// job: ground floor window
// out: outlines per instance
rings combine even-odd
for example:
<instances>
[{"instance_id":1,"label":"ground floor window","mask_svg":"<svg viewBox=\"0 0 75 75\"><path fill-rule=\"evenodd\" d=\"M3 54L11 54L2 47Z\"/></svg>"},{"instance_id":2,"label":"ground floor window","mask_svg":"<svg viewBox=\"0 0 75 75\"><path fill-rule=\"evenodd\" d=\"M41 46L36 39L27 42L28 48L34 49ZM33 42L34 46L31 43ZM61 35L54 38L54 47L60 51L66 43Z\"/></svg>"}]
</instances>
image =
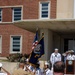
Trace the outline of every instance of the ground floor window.
<instances>
[{"instance_id":1,"label":"ground floor window","mask_svg":"<svg viewBox=\"0 0 75 75\"><path fill-rule=\"evenodd\" d=\"M11 36L11 48L10 46L11 50L10 48L11 52L12 53L21 53L22 49L21 51L22 47L22 37L20 36Z\"/></svg>"}]
</instances>

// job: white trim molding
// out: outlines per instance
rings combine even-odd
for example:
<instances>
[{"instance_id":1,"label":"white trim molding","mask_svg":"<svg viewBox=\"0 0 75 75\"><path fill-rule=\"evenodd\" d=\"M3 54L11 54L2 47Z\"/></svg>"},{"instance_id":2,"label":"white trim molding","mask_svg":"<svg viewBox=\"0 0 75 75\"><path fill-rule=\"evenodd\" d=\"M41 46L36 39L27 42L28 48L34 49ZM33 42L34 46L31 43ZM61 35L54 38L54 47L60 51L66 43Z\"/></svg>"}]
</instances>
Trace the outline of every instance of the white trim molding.
<instances>
[{"instance_id":1,"label":"white trim molding","mask_svg":"<svg viewBox=\"0 0 75 75\"><path fill-rule=\"evenodd\" d=\"M0 53L2 53L2 35L0 35Z\"/></svg>"},{"instance_id":2,"label":"white trim molding","mask_svg":"<svg viewBox=\"0 0 75 75\"><path fill-rule=\"evenodd\" d=\"M8 8L19 7L23 7L23 5L16 5L14 6L0 6L0 8Z\"/></svg>"}]
</instances>

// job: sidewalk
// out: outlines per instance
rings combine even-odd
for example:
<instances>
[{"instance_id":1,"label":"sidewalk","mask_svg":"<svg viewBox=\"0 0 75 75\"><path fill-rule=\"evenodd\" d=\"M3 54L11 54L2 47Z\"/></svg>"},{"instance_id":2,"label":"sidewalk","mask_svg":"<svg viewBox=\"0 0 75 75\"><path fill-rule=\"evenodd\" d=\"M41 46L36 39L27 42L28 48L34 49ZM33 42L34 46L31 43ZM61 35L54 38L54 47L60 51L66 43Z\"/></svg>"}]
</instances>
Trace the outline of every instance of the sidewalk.
<instances>
[{"instance_id":1,"label":"sidewalk","mask_svg":"<svg viewBox=\"0 0 75 75\"><path fill-rule=\"evenodd\" d=\"M0 60L7 60L7 58L5 57L0 57Z\"/></svg>"}]
</instances>

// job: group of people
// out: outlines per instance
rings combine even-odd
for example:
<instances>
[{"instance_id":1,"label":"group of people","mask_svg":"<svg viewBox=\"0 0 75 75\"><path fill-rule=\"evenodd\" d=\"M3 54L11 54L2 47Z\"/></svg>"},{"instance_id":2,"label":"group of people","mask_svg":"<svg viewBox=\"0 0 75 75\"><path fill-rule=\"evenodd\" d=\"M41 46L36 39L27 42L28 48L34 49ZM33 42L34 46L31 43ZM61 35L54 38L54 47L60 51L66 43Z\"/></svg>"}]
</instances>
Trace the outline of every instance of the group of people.
<instances>
[{"instance_id":1,"label":"group of people","mask_svg":"<svg viewBox=\"0 0 75 75\"><path fill-rule=\"evenodd\" d=\"M18 69L14 70L12 74L13 75L64 75L64 70L65 66L63 62L62 61L58 61L54 63L53 68L53 72L51 74L51 70L49 68L49 63L46 62L44 65L44 68L43 69L39 69L41 68L37 66L39 65L29 65L28 62L20 62L19 65ZM0 63L0 75L9 75L11 74L2 67L2 63ZM4 72L2 72L3 69Z\"/></svg>"},{"instance_id":2,"label":"group of people","mask_svg":"<svg viewBox=\"0 0 75 75\"><path fill-rule=\"evenodd\" d=\"M35 64L30 64L28 59L24 60L26 61L21 61L19 64L19 65L18 69L14 70L12 74L13 75L64 75L65 65L65 61L68 60L75 60L75 58L74 51L72 50L66 52L61 55L58 51L60 51L56 48L52 54L50 56L50 63L49 62L45 62L44 65L44 67L42 68L40 68L40 62L39 61ZM11 75L10 74L10 73L3 69L1 65L0 68L1 66L0 70L2 69L7 73L2 75ZM63 56L65 60L64 61L63 63L62 58ZM51 65L49 64L51 63ZM51 70L50 67L51 66ZM0 74L1 75L3 74Z\"/></svg>"},{"instance_id":3,"label":"group of people","mask_svg":"<svg viewBox=\"0 0 75 75\"><path fill-rule=\"evenodd\" d=\"M19 69L15 70L13 73L13 75L64 75L65 65L63 61L62 60L62 55L59 53L57 47L54 52L51 54L50 59L50 63L46 62L45 61L44 66L41 70L40 66L40 62L39 61L35 64L31 64L28 62L28 58L24 63L22 62L20 62L19 67ZM52 68L50 70L50 65ZM51 65L50 64L51 62ZM22 71L23 71L23 72L22 73Z\"/></svg>"},{"instance_id":4,"label":"group of people","mask_svg":"<svg viewBox=\"0 0 75 75\"><path fill-rule=\"evenodd\" d=\"M59 53L57 48L55 48L55 51L51 54L50 59L50 61L53 67L53 64L57 61L63 61L66 65L66 60L75 60L74 50L73 52L73 50L69 50L62 54L62 55Z\"/></svg>"},{"instance_id":5,"label":"group of people","mask_svg":"<svg viewBox=\"0 0 75 75\"><path fill-rule=\"evenodd\" d=\"M64 75L65 64L61 61L58 61L54 63L53 67L53 71L51 71L49 67L49 63L47 62L44 63L44 68L41 69L40 67L40 63L39 62L36 64L35 65L33 64L30 65L28 62L29 61L25 62L20 62L19 64L19 68L18 69L14 71L12 75Z\"/></svg>"}]
</instances>

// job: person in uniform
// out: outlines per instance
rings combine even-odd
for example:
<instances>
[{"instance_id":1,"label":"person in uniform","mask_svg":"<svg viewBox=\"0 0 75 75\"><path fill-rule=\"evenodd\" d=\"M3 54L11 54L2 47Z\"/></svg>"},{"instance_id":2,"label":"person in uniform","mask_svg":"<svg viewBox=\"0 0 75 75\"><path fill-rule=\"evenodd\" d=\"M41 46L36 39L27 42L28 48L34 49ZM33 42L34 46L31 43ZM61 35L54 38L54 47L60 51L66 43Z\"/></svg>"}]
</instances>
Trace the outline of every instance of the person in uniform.
<instances>
[{"instance_id":1,"label":"person in uniform","mask_svg":"<svg viewBox=\"0 0 75 75\"><path fill-rule=\"evenodd\" d=\"M54 53L52 53L50 57L50 61L52 65L52 69L53 68L53 64L58 61L61 61L61 55L62 54L58 53L58 49L56 47Z\"/></svg>"},{"instance_id":2,"label":"person in uniform","mask_svg":"<svg viewBox=\"0 0 75 75\"><path fill-rule=\"evenodd\" d=\"M49 63L47 62L45 62L44 66L43 75L52 75L51 72L51 70L49 68Z\"/></svg>"},{"instance_id":3,"label":"person in uniform","mask_svg":"<svg viewBox=\"0 0 75 75\"><path fill-rule=\"evenodd\" d=\"M25 71L24 69L25 63L24 62L20 62L19 64L19 68L12 73L12 75L34 75L34 73L28 69L28 68L27 66Z\"/></svg>"},{"instance_id":4,"label":"person in uniform","mask_svg":"<svg viewBox=\"0 0 75 75\"><path fill-rule=\"evenodd\" d=\"M66 64L67 57L68 53L68 51L66 51L66 52L62 54L63 58L63 62Z\"/></svg>"},{"instance_id":5,"label":"person in uniform","mask_svg":"<svg viewBox=\"0 0 75 75\"><path fill-rule=\"evenodd\" d=\"M40 68L40 63L39 60L36 64L35 75L42 75L42 72Z\"/></svg>"},{"instance_id":6,"label":"person in uniform","mask_svg":"<svg viewBox=\"0 0 75 75\"><path fill-rule=\"evenodd\" d=\"M27 67L30 71L35 72L35 65L34 64L30 64L29 61L29 59L27 59L23 62L25 63L24 70L27 70Z\"/></svg>"},{"instance_id":7,"label":"person in uniform","mask_svg":"<svg viewBox=\"0 0 75 75\"><path fill-rule=\"evenodd\" d=\"M75 60L75 58L74 51L72 50L70 50L68 51L67 60Z\"/></svg>"},{"instance_id":8,"label":"person in uniform","mask_svg":"<svg viewBox=\"0 0 75 75\"><path fill-rule=\"evenodd\" d=\"M72 49L71 52L72 60L75 60L75 58L74 51Z\"/></svg>"}]
</instances>

